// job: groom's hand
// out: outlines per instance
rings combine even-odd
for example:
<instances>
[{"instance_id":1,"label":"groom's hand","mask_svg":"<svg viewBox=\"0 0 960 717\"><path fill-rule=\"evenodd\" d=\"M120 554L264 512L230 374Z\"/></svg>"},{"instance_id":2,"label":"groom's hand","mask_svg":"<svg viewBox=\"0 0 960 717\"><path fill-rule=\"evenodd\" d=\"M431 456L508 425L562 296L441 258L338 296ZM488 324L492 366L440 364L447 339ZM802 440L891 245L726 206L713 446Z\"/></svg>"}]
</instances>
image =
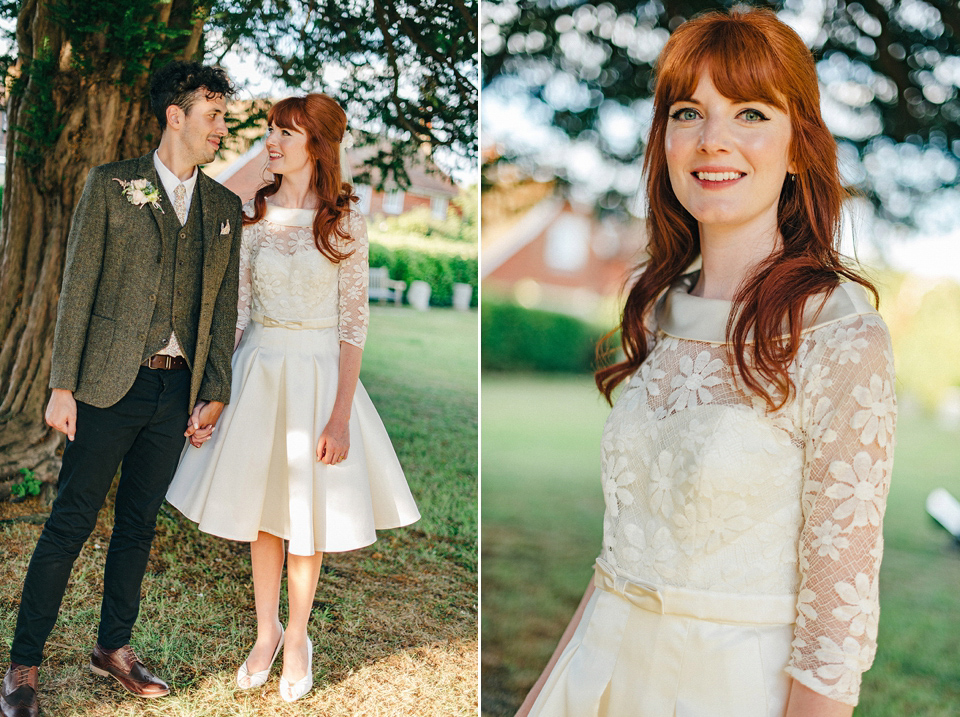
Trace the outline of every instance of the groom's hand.
<instances>
[{"instance_id":1,"label":"groom's hand","mask_svg":"<svg viewBox=\"0 0 960 717\"><path fill-rule=\"evenodd\" d=\"M205 402L205 405L201 408L199 416L199 423L201 428L215 426L225 406L223 402L216 401Z\"/></svg>"},{"instance_id":2,"label":"groom's hand","mask_svg":"<svg viewBox=\"0 0 960 717\"><path fill-rule=\"evenodd\" d=\"M212 436L215 425L223 410L225 404L215 401L207 402L198 400L188 422L188 426L184 435L190 439L190 443L195 447L199 447Z\"/></svg>"},{"instance_id":3,"label":"groom's hand","mask_svg":"<svg viewBox=\"0 0 960 717\"><path fill-rule=\"evenodd\" d=\"M75 438L77 409L75 400L72 391L64 389L53 389L51 396L45 411L45 421L48 425L65 434L72 442Z\"/></svg>"}]
</instances>

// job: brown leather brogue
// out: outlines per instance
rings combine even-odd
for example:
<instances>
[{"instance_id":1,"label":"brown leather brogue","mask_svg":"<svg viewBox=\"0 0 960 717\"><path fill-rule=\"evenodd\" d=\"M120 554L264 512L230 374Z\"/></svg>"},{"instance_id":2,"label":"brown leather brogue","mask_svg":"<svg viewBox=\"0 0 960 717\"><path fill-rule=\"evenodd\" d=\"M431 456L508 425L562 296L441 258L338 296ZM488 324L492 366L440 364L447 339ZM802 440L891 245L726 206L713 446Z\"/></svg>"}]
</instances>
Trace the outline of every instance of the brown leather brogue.
<instances>
[{"instance_id":1,"label":"brown leather brogue","mask_svg":"<svg viewBox=\"0 0 960 717\"><path fill-rule=\"evenodd\" d=\"M91 654L90 669L95 674L106 677L113 677L118 680L123 687L135 695L146 698L154 698L168 695L170 690L166 683L152 674L136 656L132 647L128 645L114 650L106 650L96 643Z\"/></svg>"},{"instance_id":2,"label":"brown leather brogue","mask_svg":"<svg viewBox=\"0 0 960 717\"><path fill-rule=\"evenodd\" d=\"M39 711L37 698L38 680L38 667L34 666L30 667L12 662L7 671L0 689L0 708L4 717L37 717Z\"/></svg>"}]
</instances>

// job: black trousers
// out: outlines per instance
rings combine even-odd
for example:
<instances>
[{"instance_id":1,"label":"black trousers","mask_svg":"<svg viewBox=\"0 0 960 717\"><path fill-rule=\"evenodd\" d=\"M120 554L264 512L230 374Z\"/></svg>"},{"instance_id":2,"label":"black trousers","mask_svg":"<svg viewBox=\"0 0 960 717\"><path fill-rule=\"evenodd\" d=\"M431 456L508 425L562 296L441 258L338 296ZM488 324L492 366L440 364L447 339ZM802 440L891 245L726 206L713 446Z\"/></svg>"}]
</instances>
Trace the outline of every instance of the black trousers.
<instances>
[{"instance_id":1,"label":"black trousers","mask_svg":"<svg viewBox=\"0 0 960 717\"><path fill-rule=\"evenodd\" d=\"M117 470L123 464L115 502L115 523L107 554L98 641L105 650L128 645L139 610L141 585L155 532L156 517L174 473L185 441L183 434L187 426L190 379L189 370L158 370L141 367L131 390L115 405L102 409L77 401L76 437L64 450L58 494L27 569L11 653L11 661L30 666L41 664L46 639L54 626L73 565L93 528Z\"/></svg>"}]
</instances>

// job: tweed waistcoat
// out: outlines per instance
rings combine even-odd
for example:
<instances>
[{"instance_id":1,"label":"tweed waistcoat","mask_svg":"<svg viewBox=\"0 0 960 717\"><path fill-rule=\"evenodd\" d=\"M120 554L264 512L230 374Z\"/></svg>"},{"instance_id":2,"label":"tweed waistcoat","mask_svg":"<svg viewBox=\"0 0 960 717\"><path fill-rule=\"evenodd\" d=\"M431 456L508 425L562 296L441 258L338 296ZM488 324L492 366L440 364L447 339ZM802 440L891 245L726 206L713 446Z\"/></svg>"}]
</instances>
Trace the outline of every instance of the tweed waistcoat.
<instances>
[{"instance_id":1,"label":"tweed waistcoat","mask_svg":"<svg viewBox=\"0 0 960 717\"><path fill-rule=\"evenodd\" d=\"M136 381L142 359L154 352L174 329L192 369L190 407L198 398L226 403L230 400L231 362L235 333L242 215L239 198L200 171L186 227L181 228L175 210L161 189L152 154L91 169L75 211L68 240L51 365L50 387L73 391L76 399L103 409L119 401ZM123 193L121 184L144 178L162 193L158 204L138 203Z\"/></svg>"},{"instance_id":2,"label":"tweed waistcoat","mask_svg":"<svg viewBox=\"0 0 960 717\"><path fill-rule=\"evenodd\" d=\"M186 223L181 227L176 214L168 209L163 215L160 223L163 239L159 260L162 264L160 284L157 293L157 299L147 334L147 338L142 359L147 358L167 346L172 328L175 332L183 353L192 369L195 354L202 285L203 239L202 209L197 185L195 186Z\"/></svg>"}]
</instances>

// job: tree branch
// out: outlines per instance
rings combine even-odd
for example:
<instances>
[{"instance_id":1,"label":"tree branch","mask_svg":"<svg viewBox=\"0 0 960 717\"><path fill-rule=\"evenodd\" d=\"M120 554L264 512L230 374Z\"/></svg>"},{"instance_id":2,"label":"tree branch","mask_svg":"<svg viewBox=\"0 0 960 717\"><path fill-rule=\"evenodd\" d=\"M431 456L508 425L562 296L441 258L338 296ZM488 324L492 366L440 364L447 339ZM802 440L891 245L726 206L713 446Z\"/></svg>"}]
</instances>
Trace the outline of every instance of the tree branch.
<instances>
[{"instance_id":1,"label":"tree branch","mask_svg":"<svg viewBox=\"0 0 960 717\"><path fill-rule=\"evenodd\" d=\"M406 18L400 17L399 22L400 26L406 30L406 36L424 53L435 60L441 65L450 69L453 74L454 80L463 92L468 94L476 90L459 72L456 68L452 57L443 56L435 50L431 44L427 43L416 29L412 27Z\"/></svg>"}]
</instances>

